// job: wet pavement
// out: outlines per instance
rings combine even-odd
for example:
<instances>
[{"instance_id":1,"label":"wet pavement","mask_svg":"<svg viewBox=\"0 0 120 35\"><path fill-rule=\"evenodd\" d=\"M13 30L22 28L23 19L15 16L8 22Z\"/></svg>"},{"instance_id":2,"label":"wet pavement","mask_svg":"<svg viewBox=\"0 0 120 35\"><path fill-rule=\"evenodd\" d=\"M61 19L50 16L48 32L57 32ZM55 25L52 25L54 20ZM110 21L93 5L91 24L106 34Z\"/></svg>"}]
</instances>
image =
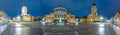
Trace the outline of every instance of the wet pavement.
<instances>
[{"instance_id":1,"label":"wet pavement","mask_svg":"<svg viewBox=\"0 0 120 35\"><path fill-rule=\"evenodd\" d=\"M91 23L93 24L85 23L81 23L78 25L41 25L40 23L36 23L24 24L20 23L22 24L18 23L17 24L13 24L9 25L7 29L5 29L5 31L1 34L4 35L116 35L112 28L112 26L111 28L109 24L101 23Z\"/></svg>"},{"instance_id":2,"label":"wet pavement","mask_svg":"<svg viewBox=\"0 0 120 35\"><path fill-rule=\"evenodd\" d=\"M4 31L8 26L8 24L0 24L0 33L1 35L3 31L4 33Z\"/></svg>"}]
</instances>

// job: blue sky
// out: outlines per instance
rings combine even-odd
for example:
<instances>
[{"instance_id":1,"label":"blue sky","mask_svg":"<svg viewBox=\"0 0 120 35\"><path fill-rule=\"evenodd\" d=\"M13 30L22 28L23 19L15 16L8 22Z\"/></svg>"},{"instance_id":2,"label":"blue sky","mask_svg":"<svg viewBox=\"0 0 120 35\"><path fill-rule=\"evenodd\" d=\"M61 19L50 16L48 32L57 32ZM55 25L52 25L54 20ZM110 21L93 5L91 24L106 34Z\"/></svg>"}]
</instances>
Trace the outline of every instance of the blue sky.
<instances>
[{"instance_id":1,"label":"blue sky","mask_svg":"<svg viewBox=\"0 0 120 35\"><path fill-rule=\"evenodd\" d=\"M120 3L119 5L120 1L120 0L0 0L0 8L1 8L6 12L9 17L13 17L19 15L17 14L21 14L21 9L23 4L27 4L28 9L28 13L34 16L43 16L50 13L51 12L53 12L53 9L59 6L60 5L64 6L63 7L68 9L68 12L78 17L81 17L89 15L91 12L91 7L94 2L96 2L96 3L98 10L98 14L104 16L104 17L108 17L109 18L114 16L117 11L120 11Z\"/></svg>"}]
</instances>

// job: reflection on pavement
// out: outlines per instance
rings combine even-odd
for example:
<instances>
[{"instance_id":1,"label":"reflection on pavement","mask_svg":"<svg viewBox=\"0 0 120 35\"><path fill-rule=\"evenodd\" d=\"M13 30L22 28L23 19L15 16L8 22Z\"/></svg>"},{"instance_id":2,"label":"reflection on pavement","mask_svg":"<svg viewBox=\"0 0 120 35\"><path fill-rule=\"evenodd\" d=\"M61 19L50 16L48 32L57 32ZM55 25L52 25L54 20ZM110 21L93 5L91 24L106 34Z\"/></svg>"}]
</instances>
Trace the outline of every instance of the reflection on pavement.
<instances>
[{"instance_id":1,"label":"reflection on pavement","mask_svg":"<svg viewBox=\"0 0 120 35\"><path fill-rule=\"evenodd\" d=\"M98 29L99 35L104 35L105 34L104 31L105 33L105 28L103 23L101 24L99 24L99 28Z\"/></svg>"},{"instance_id":2,"label":"reflection on pavement","mask_svg":"<svg viewBox=\"0 0 120 35\"><path fill-rule=\"evenodd\" d=\"M109 25L103 23L101 24L91 24L85 23L81 23L77 25L43 25L39 23L32 23L28 24L16 23L17 24L12 24L6 29L8 30L4 30L6 31L1 35L10 35L8 34L15 35L115 35L114 31L110 29L112 29L113 28L109 27Z\"/></svg>"},{"instance_id":3,"label":"reflection on pavement","mask_svg":"<svg viewBox=\"0 0 120 35\"><path fill-rule=\"evenodd\" d=\"M29 27L25 27L25 26L19 23L16 23L15 26L14 31L15 29L14 33L15 31L14 35L28 35L30 34L26 32L30 32L30 28Z\"/></svg>"}]
</instances>

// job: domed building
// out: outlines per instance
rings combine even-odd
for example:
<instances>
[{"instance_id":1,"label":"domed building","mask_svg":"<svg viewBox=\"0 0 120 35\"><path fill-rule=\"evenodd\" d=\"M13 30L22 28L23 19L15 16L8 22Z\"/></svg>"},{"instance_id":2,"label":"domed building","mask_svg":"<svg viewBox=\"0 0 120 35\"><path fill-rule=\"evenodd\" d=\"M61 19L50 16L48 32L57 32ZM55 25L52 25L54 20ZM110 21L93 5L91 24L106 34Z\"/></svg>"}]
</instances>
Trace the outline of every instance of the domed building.
<instances>
[{"instance_id":1,"label":"domed building","mask_svg":"<svg viewBox=\"0 0 120 35\"><path fill-rule=\"evenodd\" d=\"M99 14L98 16L97 9L96 3L93 3L91 9L91 13L89 15L84 18L84 17L80 19L80 22L98 22L102 19L101 18Z\"/></svg>"},{"instance_id":2,"label":"domed building","mask_svg":"<svg viewBox=\"0 0 120 35\"><path fill-rule=\"evenodd\" d=\"M8 21L7 20L8 18L6 13L1 9L0 10L0 23L4 23Z\"/></svg>"},{"instance_id":3,"label":"domed building","mask_svg":"<svg viewBox=\"0 0 120 35\"><path fill-rule=\"evenodd\" d=\"M13 18L13 21L17 21L26 22L33 22L34 21L34 17L29 14L27 14L27 10L28 10L26 5L24 4L22 7L21 12L22 10L21 15L18 16Z\"/></svg>"},{"instance_id":4,"label":"domed building","mask_svg":"<svg viewBox=\"0 0 120 35\"><path fill-rule=\"evenodd\" d=\"M69 13L67 13L67 9L60 6L60 7L55 8L53 11L53 13L49 13L51 14L45 16L45 22L51 23L56 21L57 20L63 20L70 23L74 23L75 21L75 16Z\"/></svg>"},{"instance_id":5,"label":"domed building","mask_svg":"<svg viewBox=\"0 0 120 35\"><path fill-rule=\"evenodd\" d=\"M93 3L91 9L91 15L90 13L87 17L87 22L92 22L101 20L100 19L100 17L97 12L97 8L96 3Z\"/></svg>"}]
</instances>

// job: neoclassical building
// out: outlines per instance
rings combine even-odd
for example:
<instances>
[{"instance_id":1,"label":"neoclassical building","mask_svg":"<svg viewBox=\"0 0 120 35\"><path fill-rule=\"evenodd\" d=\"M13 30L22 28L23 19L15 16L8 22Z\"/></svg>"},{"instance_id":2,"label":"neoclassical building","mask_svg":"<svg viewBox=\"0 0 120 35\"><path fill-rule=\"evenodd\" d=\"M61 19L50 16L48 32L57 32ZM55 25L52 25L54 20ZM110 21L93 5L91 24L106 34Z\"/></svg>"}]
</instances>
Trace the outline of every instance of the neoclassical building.
<instances>
[{"instance_id":1,"label":"neoclassical building","mask_svg":"<svg viewBox=\"0 0 120 35\"><path fill-rule=\"evenodd\" d=\"M13 21L18 21L29 22L34 21L34 17L29 14L27 14L27 6L24 4L22 7L21 12L22 10L21 15L18 16L13 18Z\"/></svg>"},{"instance_id":2,"label":"neoclassical building","mask_svg":"<svg viewBox=\"0 0 120 35\"><path fill-rule=\"evenodd\" d=\"M69 13L67 13L67 9L60 6L60 7L55 8L51 14L50 12L50 14L45 16L45 22L54 22L56 20L64 20L68 22L75 22L75 16Z\"/></svg>"},{"instance_id":3,"label":"neoclassical building","mask_svg":"<svg viewBox=\"0 0 120 35\"><path fill-rule=\"evenodd\" d=\"M7 22L7 20L8 18L6 13L1 9L0 10L0 23L3 22L1 23Z\"/></svg>"},{"instance_id":4,"label":"neoclassical building","mask_svg":"<svg viewBox=\"0 0 120 35\"><path fill-rule=\"evenodd\" d=\"M92 22L101 20L100 19L100 17L97 12L97 7L95 3L93 3L91 9L91 15L90 13L87 17L87 22Z\"/></svg>"}]
</instances>

